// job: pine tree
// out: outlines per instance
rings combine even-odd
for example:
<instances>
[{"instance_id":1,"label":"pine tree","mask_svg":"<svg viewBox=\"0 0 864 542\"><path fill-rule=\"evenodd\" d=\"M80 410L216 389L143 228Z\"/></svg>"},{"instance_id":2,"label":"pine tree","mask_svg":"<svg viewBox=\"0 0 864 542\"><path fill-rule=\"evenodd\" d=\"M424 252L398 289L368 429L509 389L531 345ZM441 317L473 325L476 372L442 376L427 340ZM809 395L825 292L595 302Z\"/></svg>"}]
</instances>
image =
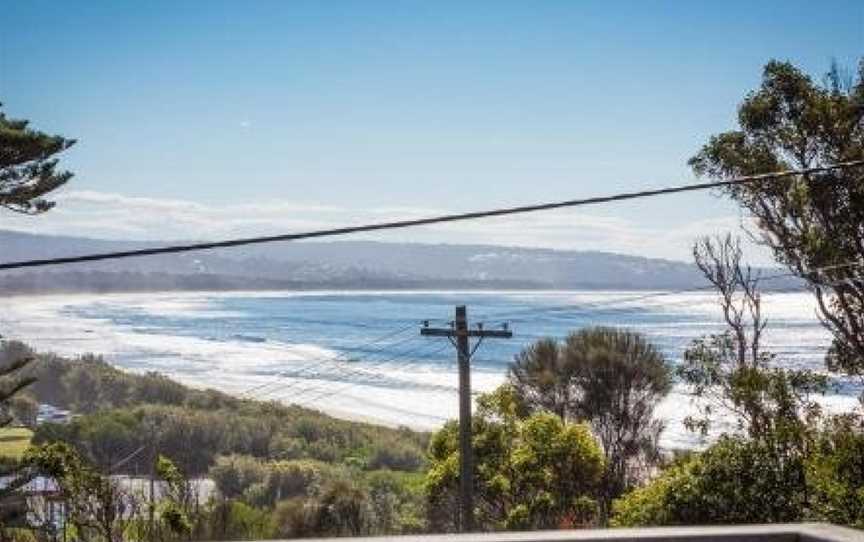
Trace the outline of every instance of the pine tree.
<instances>
[{"instance_id":1,"label":"pine tree","mask_svg":"<svg viewBox=\"0 0 864 542\"><path fill-rule=\"evenodd\" d=\"M71 172L57 170L58 160L54 156L72 146L76 141L54 135L50 135L29 128L29 121L10 119L0 110L0 207L20 213L37 214L48 210L55 204L43 198L46 194L62 186L73 176ZM14 359L0 367L0 429L12 422L8 412L9 400L19 391L31 383L28 379L14 379L12 375L32 361L28 358Z\"/></svg>"},{"instance_id":2,"label":"pine tree","mask_svg":"<svg viewBox=\"0 0 864 542\"><path fill-rule=\"evenodd\" d=\"M35 381L33 377L15 378L16 373L32 362L33 357L20 357L0 366L0 429L8 426L13 422L13 417L9 412L10 401L14 395ZM0 499L7 496L27 481L23 478L10 484L6 487L0 487ZM14 469L8 469L0 468L0 478L14 473Z\"/></svg>"},{"instance_id":3,"label":"pine tree","mask_svg":"<svg viewBox=\"0 0 864 542\"><path fill-rule=\"evenodd\" d=\"M56 135L50 135L29 128L28 121L7 118L0 110L0 206L13 211L26 214L36 214L49 210L55 203L44 199L45 195L65 184L73 176L70 172L57 169L58 161L54 156L72 146L76 142Z\"/></svg>"},{"instance_id":4,"label":"pine tree","mask_svg":"<svg viewBox=\"0 0 864 542\"><path fill-rule=\"evenodd\" d=\"M8 119L0 110L0 207L15 212L32 215L39 214L52 208L54 204L43 196L65 184L72 176L71 172L58 170L58 159L54 156L73 145L75 141L55 135L49 135L30 128L27 120ZM33 377L19 377L20 371L34 360L31 356L12 357L0 363L0 429L9 425L13 419L10 413L10 400L19 392L34 381ZM21 476L0 490L0 499L6 497L27 481L27 476ZM0 476L11 474L0 469Z\"/></svg>"}]
</instances>

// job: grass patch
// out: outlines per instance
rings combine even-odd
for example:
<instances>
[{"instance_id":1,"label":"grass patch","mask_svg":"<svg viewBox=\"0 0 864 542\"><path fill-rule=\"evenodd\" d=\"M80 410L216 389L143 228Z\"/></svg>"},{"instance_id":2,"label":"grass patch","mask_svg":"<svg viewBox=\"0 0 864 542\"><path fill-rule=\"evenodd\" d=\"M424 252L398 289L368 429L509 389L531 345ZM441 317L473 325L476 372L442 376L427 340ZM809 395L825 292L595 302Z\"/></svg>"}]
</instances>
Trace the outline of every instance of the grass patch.
<instances>
[{"instance_id":1,"label":"grass patch","mask_svg":"<svg viewBox=\"0 0 864 542\"><path fill-rule=\"evenodd\" d=\"M30 444L33 435L32 431L26 428L0 428L0 457L7 457L20 459Z\"/></svg>"}]
</instances>

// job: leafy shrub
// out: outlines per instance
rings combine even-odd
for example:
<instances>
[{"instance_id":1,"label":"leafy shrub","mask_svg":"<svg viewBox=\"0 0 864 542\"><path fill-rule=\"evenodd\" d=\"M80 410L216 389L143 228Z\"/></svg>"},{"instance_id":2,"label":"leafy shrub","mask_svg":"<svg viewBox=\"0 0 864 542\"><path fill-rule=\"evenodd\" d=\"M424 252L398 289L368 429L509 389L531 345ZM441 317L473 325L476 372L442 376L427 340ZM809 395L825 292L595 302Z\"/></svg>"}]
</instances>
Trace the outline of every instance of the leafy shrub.
<instances>
[{"instance_id":1,"label":"leafy shrub","mask_svg":"<svg viewBox=\"0 0 864 542\"><path fill-rule=\"evenodd\" d=\"M864 433L860 424L846 418L837 419L831 430L823 433L817 441L813 453L807 462L807 472L811 510L814 516L810 519L851 526L864 529Z\"/></svg>"},{"instance_id":2,"label":"leafy shrub","mask_svg":"<svg viewBox=\"0 0 864 542\"><path fill-rule=\"evenodd\" d=\"M372 470L385 469L404 471L416 471L422 468L425 462L424 454L415 446L393 442L386 442L374 448L368 463L368 468Z\"/></svg>"}]
</instances>

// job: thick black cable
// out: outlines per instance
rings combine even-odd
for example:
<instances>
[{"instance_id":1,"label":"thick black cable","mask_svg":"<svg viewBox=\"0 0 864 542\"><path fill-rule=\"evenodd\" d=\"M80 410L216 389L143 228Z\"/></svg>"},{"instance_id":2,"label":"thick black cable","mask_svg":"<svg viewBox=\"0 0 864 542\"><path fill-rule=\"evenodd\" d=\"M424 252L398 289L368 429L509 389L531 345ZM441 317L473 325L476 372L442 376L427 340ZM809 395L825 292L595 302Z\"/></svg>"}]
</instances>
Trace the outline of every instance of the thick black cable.
<instances>
[{"instance_id":1,"label":"thick black cable","mask_svg":"<svg viewBox=\"0 0 864 542\"><path fill-rule=\"evenodd\" d=\"M168 246L65 257L28 260L0 263L0 270L5 270L87 262L153 255L177 253L276 242L283 242L375 231L413 227L434 224L534 212L627 200L740 185L788 177L829 171L864 165L864 159L826 166L738 177L730 180L700 183L618 194L481 211L442 215L418 219L410 219L289 234L243 238L220 241Z\"/></svg>"}]
</instances>

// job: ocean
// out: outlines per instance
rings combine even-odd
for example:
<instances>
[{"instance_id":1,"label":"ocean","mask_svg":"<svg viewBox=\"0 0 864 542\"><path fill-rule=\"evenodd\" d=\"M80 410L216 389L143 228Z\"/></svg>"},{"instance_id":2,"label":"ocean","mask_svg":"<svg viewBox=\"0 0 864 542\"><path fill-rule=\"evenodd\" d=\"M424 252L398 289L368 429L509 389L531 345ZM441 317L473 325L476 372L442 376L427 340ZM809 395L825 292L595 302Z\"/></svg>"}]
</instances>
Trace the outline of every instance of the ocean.
<instances>
[{"instance_id":1,"label":"ocean","mask_svg":"<svg viewBox=\"0 0 864 542\"><path fill-rule=\"evenodd\" d=\"M64 355L99 354L118 367L137 372L157 371L193 387L209 387L249 398L296 403L341 417L431 430L457 415L455 350L446 338L422 337L419 330L425 319L433 326L448 326L456 304L466 304L471 325L481 322L488 328L509 325L513 339L486 339L472 356L472 385L476 393L491 390L504 381L509 362L523 348L540 337L564 338L570 331L593 325L619 326L642 332L660 347L672 365L679 362L687 345L695 338L724 329L714 294L634 291L331 291L299 292L164 293L9 297L0 319L0 332L6 339L19 339L39 349ZM765 342L783 366L824 370L823 358L831 337L818 321L815 304L810 293L766 293L763 304L768 323ZM657 409L668 424L661 443L668 448L698 447L699 440L683 428L682 419L692 411L691 400L679 385ZM860 390L843 379L833 379L837 387L822 401L831 410L851 409Z\"/></svg>"}]
</instances>

